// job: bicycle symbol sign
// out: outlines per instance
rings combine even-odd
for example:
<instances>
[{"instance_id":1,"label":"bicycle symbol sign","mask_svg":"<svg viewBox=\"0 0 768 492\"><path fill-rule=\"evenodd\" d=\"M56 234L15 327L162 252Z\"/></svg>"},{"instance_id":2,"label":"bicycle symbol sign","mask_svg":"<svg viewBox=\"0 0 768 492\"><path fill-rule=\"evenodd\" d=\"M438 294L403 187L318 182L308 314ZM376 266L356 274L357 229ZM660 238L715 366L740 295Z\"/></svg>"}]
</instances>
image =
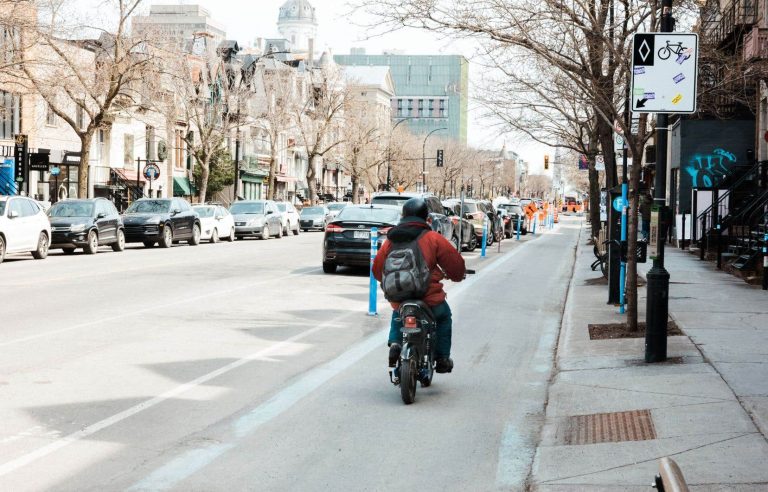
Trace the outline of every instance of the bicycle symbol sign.
<instances>
[{"instance_id":1,"label":"bicycle symbol sign","mask_svg":"<svg viewBox=\"0 0 768 492\"><path fill-rule=\"evenodd\" d=\"M632 87L631 91L632 111L636 113L692 113L696 111L697 88L698 36L694 33L640 33L634 35L632 65Z\"/></svg>"}]
</instances>

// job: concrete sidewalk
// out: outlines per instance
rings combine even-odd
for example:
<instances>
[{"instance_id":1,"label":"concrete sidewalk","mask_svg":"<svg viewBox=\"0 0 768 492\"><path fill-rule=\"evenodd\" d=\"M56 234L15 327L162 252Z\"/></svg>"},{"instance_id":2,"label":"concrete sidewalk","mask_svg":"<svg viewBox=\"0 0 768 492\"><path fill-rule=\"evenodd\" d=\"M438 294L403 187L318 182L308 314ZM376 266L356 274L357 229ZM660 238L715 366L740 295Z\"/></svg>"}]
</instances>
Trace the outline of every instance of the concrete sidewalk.
<instances>
[{"instance_id":1,"label":"concrete sidewalk","mask_svg":"<svg viewBox=\"0 0 768 492\"><path fill-rule=\"evenodd\" d=\"M648 490L658 469L658 459L669 455L679 463L692 490L768 491L768 442L758 427L766 430L768 327L768 295L718 272L685 253L670 251L666 265L672 276L670 313L687 336L669 337L667 364L644 364L644 339L589 340L588 324L622 322L626 317L607 304L607 285L594 282L601 275L590 270L592 247L585 244L588 234L582 233L574 274L567 299L546 412L545 422L529 481L534 490L554 491L597 490ZM639 311L645 312L645 291L642 287Z\"/></svg>"}]
</instances>

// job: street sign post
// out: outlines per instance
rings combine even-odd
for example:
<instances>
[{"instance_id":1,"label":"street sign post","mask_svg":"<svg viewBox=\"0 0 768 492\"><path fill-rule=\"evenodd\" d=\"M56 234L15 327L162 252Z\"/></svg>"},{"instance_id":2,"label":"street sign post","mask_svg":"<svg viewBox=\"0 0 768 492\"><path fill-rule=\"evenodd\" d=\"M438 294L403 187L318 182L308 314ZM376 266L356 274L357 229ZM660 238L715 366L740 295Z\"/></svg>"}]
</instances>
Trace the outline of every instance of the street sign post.
<instances>
[{"instance_id":1,"label":"street sign post","mask_svg":"<svg viewBox=\"0 0 768 492\"><path fill-rule=\"evenodd\" d=\"M604 171L606 170L604 156L601 154L599 154L595 156L595 170L598 171Z\"/></svg>"},{"instance_id":2,"label":"street sign post","mask_svg":"<svg viewBox=\"0 0 768 492\"><path fill-rule=\"evenodd\" d=\"M631 107L633 113L692 113L696 111L698 63L698 35L694 33L678 33L661 32L657 33L638 33L634 35L631 77Z\"/></svg>"},{"instance_id":3,"label":"street sign post","mask_svg":"<svg viewBox=\"0 0 768 492\"><path fill-rule=\"evenodd\" d=\"M18 183L17 188L20 193L22 190L22 183L27 182L28 166L28 136L24 134L19 134L15 136L14 141L15 181Z\"/></svg>"},{"instance_id":4,"label":"street sign post","mask_svg":"<svg viewBox=\"0 0 768 492\"><path fill-rule=\"evenodd\" d=\"M157 179L160 175L160 169L158 165L153 163L148 163L144 168L143 174L149 183L149 192L151 197L152 187L152 182Z\"/></svg>"}]
</instances>

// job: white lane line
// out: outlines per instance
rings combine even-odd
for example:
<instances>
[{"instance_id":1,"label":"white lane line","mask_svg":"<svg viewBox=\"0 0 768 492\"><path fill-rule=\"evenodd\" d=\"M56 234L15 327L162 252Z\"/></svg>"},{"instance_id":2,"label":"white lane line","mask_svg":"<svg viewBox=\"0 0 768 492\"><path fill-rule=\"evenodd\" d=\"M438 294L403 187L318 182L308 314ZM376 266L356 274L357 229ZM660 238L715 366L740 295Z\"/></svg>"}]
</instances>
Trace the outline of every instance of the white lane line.
<instances>
[{"instance_id":1,"label":"white lane line","mask_svg":"<svg viewBox=\"0 0 768 492\"><path fill-rule=\"evenodd\" d=\"M307 373L294 383L276 394L271 398L231 424L229 431L234 436L230 441L190 449L158 468L128 489L132 491L149 491L168 490L209 465L216 459L232 449L262 426L274 419L314 392L327 382L352 366L374 350L384 346L384 341L389 328L385 327L349 349L333 360ZM484 265L482 270L451 289L451 294L457 296L487 275L494 271L493 267L501 266L515 256L523 247L519 247ZM381 321L385 323L388 317L384 316Z\"/></svg>"},{"instance_id":2,"label":"white lane line","mask_svg":"<svg viewBox=\"0 0 768 492\"><path fill-rule=\"evenodd\" d=\"M122 314L98 319L55 330L48 331L28 336L1 342L0 343L0 348L16 344L30 341L91 326L104 324L113 321L121 319L154 312L162 308L174 306L182 304L191 303L239 291L250 289L254 286L283 280L288 278L300 276L300 274L288 274L281 276L262 280L238 287L218 291L181 299L164 304L156 305L143 309L135 310Z\"/></svg>"},{"instance_id":3,"label":"white lane line","mask_svg":"<svg viewBox=\"0 0 768 492\"><path fill-rule=\"evenodd\" d=\"M157 396L129 408L121 412L81 429L47 445L0 465L0 477L8 474L75 442L88 437L100 431L179 395L193 388L197 387L253 361L270 355L279 351L286 346L332 326L336 325L344 319L353 315L356 312L349 312L310 329L237 360L184 384L178 386Z\"/></svg>"}]
</instances>

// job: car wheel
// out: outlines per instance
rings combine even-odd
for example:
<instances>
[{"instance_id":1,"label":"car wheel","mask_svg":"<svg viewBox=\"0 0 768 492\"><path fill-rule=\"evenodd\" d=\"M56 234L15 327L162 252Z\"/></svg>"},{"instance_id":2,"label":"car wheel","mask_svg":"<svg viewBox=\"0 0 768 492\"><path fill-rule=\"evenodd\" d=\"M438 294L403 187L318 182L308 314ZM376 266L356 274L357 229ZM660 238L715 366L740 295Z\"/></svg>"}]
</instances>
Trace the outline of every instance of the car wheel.
<instances>
[{"instance_id":1,"label":"car wheel","mask_svg":"<svg viewBox=\"0 0 768 492\"><path fill-rule=\"evenodd\" d=\"M199 245L200 241L201 233L201 229L200 225L196 224L193 227L192 239L188 240L188 245L192 246L196 246Z\"/></svg>"},{"instance_id":2,"label":"car wheel","mask_svg":"<svg viewBox=\"0 0 768 492\"><path fill-rule=\"evenodd\" d=\"M232 228L230 234L227 238L228 243L229 242L232 242L236 240L235 228Z\"/></svg>"},{"instance_id":3,"label":"car wheel","mask_svg":"<svg viewBox=\"0 0 768 492\"><path fill-rule=\"evenodd\" d=\"M298 222L297 222L296 226L292 231L294 235L299 235L299 232L300 230Z\"/></svg>"},{"instance_id":4,"label":"car wheel","mask_svg":"<svg viewBox=\"0 0 768 492\"><path fill-rule=\"evenodd\" d=\"M125 234L122 229L117 231L117 238L116 242L111 245L114 252L120 252L124 251L125 247Z\"/></svg>"},{"instance_id":5,"label":"car wheel","mask_svg":"<svg viewBox=\"0 0 768 492\"><path fill-rule=\"evenodd\" d=\"M270 228L266 225L265 224L262 230L261 238L262 240L266 240L270 239L269 229Z\"/></svg>"},{"instance_id":6,"label":"car wheel","mask_svg":"<svg viewBox=\"0 0 768 492\"><path fill-rule=\"evenodd\" d=\"M210 242L214 244L219 242L219 237L217 228L214 227L210 240Z\"/></svg>"},{"instance_id":7,"label":"car wheel","mask_svg":"<svg viewBox=\"0 0 768 492\"><path fill-rule=\"evenodd\" d=\"M461 250L461 244L460 240L457 236L453 236L451 240L451 242L456 250L459 251Z\"/></svg>"},{"instance_id":8,"label":"car wheel","mask_svg":"<svg viewBox=\"0 0 768 492\"><path fill-rule=\"evenodd\" d=\"M309 230L307 229L302 229L303 232L307 232Z\"/></svg>"},{"instance_id":9,"label":"car wheel","mask_svg":"<svg viewBox=\"0 0 768 492\"><path fill-rule=\"evenodd\" d=\"M1 235L0 237L0 263L2 263L4 259L6 247L5 244L5 240Z\"/></svg>"},{"instance_id":10,"label":"car wheel","mask_svg":"<svg viewBox=\"0 0 768 492\"><path fill-rule=\"evenodd\" d=\"M160 247L165 248L170 248L173 243L173 233L172 229L170 225L166 225L163 229L163 233L162 238L159 243Z\"/></svg>"},{"instance_id":11,"label":"car wheel","mask_svg":"<svg viewBox=\"0 0 768 492\"><path fill-rule=\"evenodd\" d=\"M491 246L494 242L494 233L493 235L492 231L488 231L486 237L486 246Z\"/></svg>"},{"instance_id":12,"label":"car wheel","mask_svg":"<svg viewBox=\"0 0 768 492\"><path fill-rule=\"evenodd\" d=\"M334 263L327 262L323 262L323 269L324 273L328 274L332 274L336 272L337 270L337 265Z\"/></svg>"},{"instance_id":13,"label":"car wheel","mask_svg":"<svg viewBox=\"0 0 768 492\"><path fill-rule=\"evenodd\" d=\"M50 243L48 237L47 233L43 231L39 236L37 249L31 253L35 259L44 259L47 257Z\"/></svg>"},{"instance_id":14,"label":"car wheel","mask_svg":"<svg viewBox=\"0 0 768 492\"><path fill-rule=\"evenodd\" d=\"M274 236L278 239L282 238L283 234L283 230L282 225L278 230L277 234Z\"/></svg>"},{"instance_id":15,"label":"car wheel","mask_svg":"<svg viewBox=\"0 0 768 492\"><path fill-rule=\"evenodd\" d=\"M289 229L287 224L283 229L282 231L282 235L284 236L288 236L289 232Z\"/></svg>"},{"instance_id":16,"label":"car wheel","mask_svg":"<svg viewBox=\"0 0 768 492\"><path fill-rule=\"evenodd\" d=\"M467 247L467 251L471 252L475 250L477 247L477 243L478 243L476 235L473 232Z\"/></svg>"},{"instance_id":17,"label":"car wheel","mask_svg":"<svg viewBox=\"0 0 768 492\"><path fill-rule=\"evenodd\" d=\"M87 239L87 243L84 248L85 253L92 255L97 253L99 244L98 235L96 231L93 230L88 233Z\"/></svg>"},{"instance_id":18,"label":"car wheel","mask_svg":"<svg viewBox=\"0 0 768 492\"><path fill-rule=\"evenodd\" d=\"M155 243L156 242L150 241L144 241L143 244L146 248L150 248L154 247Z\"/></svg>"},{"instance_id":19,"label":"car wheel","mask_svg":"<svg viewBox=\"0 0 768 492\"><path fill-rule=\"evenodd\" d=\"M77 248L63 248L63 253L66 255L71 255L75 253L76 249Z\"/></svg>"}]
</instances>

